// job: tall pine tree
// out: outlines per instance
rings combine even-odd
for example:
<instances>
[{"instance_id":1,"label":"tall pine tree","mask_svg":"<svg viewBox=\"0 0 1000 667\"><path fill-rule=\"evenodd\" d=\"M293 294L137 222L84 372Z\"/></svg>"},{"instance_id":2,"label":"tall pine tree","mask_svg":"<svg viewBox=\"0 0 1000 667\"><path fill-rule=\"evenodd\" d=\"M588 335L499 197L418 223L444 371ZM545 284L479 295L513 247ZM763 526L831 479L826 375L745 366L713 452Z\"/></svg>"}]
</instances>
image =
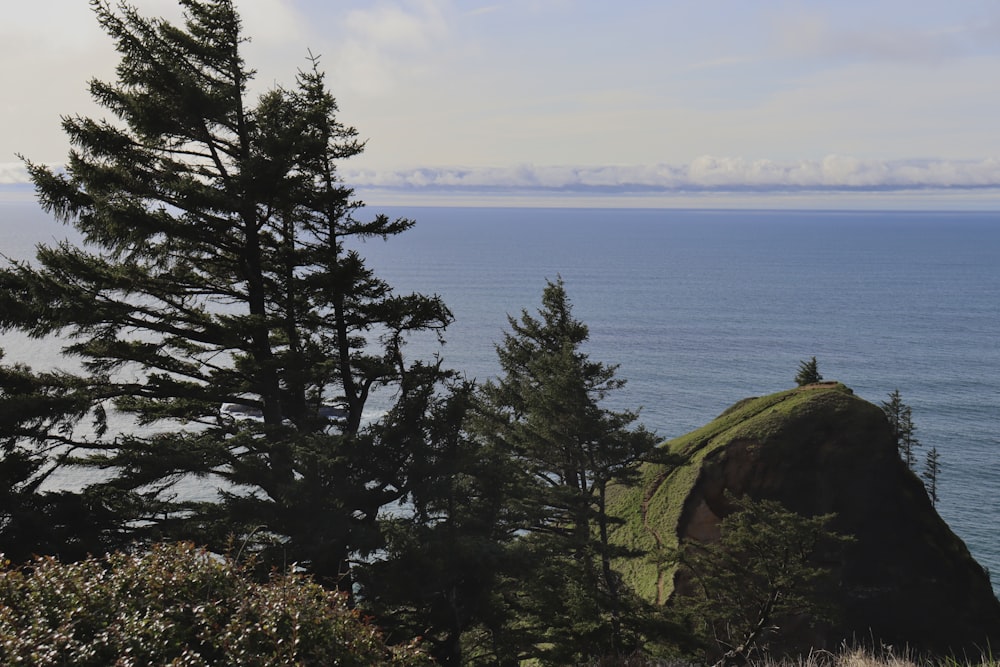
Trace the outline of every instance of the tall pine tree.
<instances>
[{"instance_id":1,"label":"tall pine tree","mask_svg":"<svg viewBox=\"0 0 1000 667\"><path fill-rule=\"evenodd\" d=\"M916 460L915 448L920 444L914 434L916 429L912 419L912 410L910 406L903 402L900 392L897 388L889 396L889 400L880 404L890 424L900 457L910 470L915 470Z\"/></svg>"},{"instance_id":2,"label":"tall pine tree","mask_svg":"<svg viewBox=\"0 0 1000 667\"><path fill-rule=\"evenodd\" d=\"M410 333L443 329L452 317L438 297L397 294L369 270L355 248L360 240L397 235L413 225L410 220L360 216L360 203L337 177L336 164L363 151L355 130L337 121L337 106L315 61L287 88L275 88L254 99L247 90L253 74L243 61L241 23L231 0L179 0L186 16L181 25L143 16L133 7L92 0L91 7L120 54L116 82L91 81L90 93L111 118L65 117L62 125L73 146L64 173L28 162L42 207L83 234L85 244L39 247L36 263L9 264L0 274L0 328L63 337L65 354L81 361L82 372L35 374L32 408L2 422L4 438L20 447L60 447L80 464L103 467L109 477L87 491L120 514L127 537L187 536L220 546L227 538L252 542L276 563L299 561L325 580L349 588L350 558L379 546L375 520L380 509L404 495L414 454L399 431L366 426L365 411L372 394L386 387L405 411L417 411L440 376L438 366L407 362L402 349ZM221 492L198 501L176 489L178 482L195 478ZM24 401L24 382L0 387L0 411ZM136 427L116 426L130 418Z\"/></svg>"},{"instance_id":3,"label":"tall pine tree","mask_svg":"<svg viewBox=\"0 0 1000 667\"><path fill-rule=\"evenodd\" d=\"M635 474L638 462L651 455L657 439L642 427L630 429L638 414L630 411L615 412L602 407L600 402L625 383L616 376L616 367L592 361L581 348L589 338L588 326L574 318L562 279L546 284L537 318L524 310L520 319L509 318L510 331L497 349L503 376L482 388L482 418L476 427L481 436L506 448L534 482L527 489L526 501L534 515L524 540L535 548L537 560L529 590L522 600L524 618L539 617L538 640L539 656L558 665L632 649L625 619L629 595L611 565L616 553L608 538L613 519L606 510L607 491L612 483L628 483Z\"/></svg>"}]
</instances>

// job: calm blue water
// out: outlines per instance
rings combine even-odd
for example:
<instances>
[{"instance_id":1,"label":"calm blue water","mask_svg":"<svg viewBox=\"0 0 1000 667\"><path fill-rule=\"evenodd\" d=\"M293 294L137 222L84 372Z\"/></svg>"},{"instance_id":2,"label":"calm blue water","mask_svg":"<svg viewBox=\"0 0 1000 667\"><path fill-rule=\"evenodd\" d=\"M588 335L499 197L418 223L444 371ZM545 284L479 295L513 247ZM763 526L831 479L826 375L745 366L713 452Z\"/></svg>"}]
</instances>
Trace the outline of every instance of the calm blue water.
<instances>
[{"instance_id":1,"label":"calm blue water","mask_svg":"<svg viewBox=\"0 0 1000 667\"><path fill-rule=\"evenodd\" d=\"M808 212L415 208L384 211L417 218L417 227L391 242L367 243L363 250L375 267L398 289L440 293L457 316L443 353L448 364L480 379L498 373L494 348L506 327L506 314L537 308L545 280L562 276L578 317L591 327L591 358L620 365L619 375L629 380L615 407L642 407L641 421L666 439L681 435L709 421L738 399L791 388L800 361L816 355L823 377L842 381L861 396L878 404L896 387L913 410L920 441L937 446L944 462L939 510L984 566L1000 573L1000 343L1000 214Z\"/></svg>"},{"instance_id":2,"label":"calm blue water","mask_svg":"<svg viewBox=\"0 0 1000 667\"><path fill-rule=\"evenodd\" d=\"M876 404L897 388L912 409L921 442L938 446L943 462L939 511L985 567L1000 573L1000 343L1000 213L735 211L406 208L371 208L417 219L416 228L386 243L376 240L360 247L372 264L397 290L439 293L457 316L442 351L447 365L483 380L498 372L494 349L507 325L506 315L536 308L546 280L562 275L577 316L591 327L591 358L618 365L628 384L610 406L642 409L641 421L666 440L705 424L738 399L790 388L800 361L816 355L824 378L843 382ZM0 252L18 256L36 240L64 235L28 204L0 204ZM20 356L44 356L45 350L10 337L0 345ZM421 355L438 351L437 346L416 340L410 349Z\"/></svg>"}]
</instances>

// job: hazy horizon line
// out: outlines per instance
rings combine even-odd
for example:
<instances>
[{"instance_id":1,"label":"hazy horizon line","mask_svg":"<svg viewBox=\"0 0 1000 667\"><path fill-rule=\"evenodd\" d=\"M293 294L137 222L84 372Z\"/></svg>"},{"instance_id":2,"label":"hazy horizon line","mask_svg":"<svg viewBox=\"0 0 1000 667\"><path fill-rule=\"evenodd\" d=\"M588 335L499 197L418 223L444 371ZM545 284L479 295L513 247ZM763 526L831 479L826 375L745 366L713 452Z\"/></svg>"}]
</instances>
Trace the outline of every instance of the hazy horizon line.
<instances>
[{"instance_id":1,"label":"hazy horizon line","mask_svg":"<svg viewBox=\"0 0 1000 667\"><path fill-rule=\"evenodd\" d=\"M832 155L819 160L775 161L703 156L685 165L540 166L524 165L501 167L424 167L385 169L342 167L339 173L343 181L372 204L480 205L495 206L542 205L562 206L572 202L615 207L774 208L914 208L1000 210L1000 160L992 158L977 160L874 160ZM21 198L33 188L22 163L0 164L0 196Z\"/></svg>"}]
</instances>

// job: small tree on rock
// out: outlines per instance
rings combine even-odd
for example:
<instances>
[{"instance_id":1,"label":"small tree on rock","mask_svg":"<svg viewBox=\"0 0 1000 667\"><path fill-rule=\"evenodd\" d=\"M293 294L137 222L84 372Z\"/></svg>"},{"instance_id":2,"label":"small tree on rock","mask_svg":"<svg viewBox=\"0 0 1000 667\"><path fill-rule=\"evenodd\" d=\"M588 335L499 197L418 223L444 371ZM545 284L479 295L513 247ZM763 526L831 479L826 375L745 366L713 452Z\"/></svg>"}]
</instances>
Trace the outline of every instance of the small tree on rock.
<instances>
[{"instance_id":1,"label":"small tree on rock","mask_svg":"<svg viewBox=\"0 0 1000 667\"><path fill-rule=\"evenodd\" d=\"M820 382L824 379L818 370L818 365L816 357L812 357L810 360L801 362L795 380L797 386L803 386Z\"/></svg>"}]
</instances>

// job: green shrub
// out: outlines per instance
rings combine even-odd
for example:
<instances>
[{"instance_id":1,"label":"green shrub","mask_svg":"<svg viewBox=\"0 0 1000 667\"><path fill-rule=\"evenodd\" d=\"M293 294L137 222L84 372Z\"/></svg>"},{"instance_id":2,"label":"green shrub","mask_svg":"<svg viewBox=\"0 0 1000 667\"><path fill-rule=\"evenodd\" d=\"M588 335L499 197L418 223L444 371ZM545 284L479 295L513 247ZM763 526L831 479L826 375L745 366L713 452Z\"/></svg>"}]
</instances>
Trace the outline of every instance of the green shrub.
<instances>
[{"instance_id":1,"label":"green shrub","mask_svg":"<svg viewBox=\"0 0 1000 667\"><path fill-rule=\"evenodd\" d=\"M41 666L159 666L188 667L226 665L234 666L391 665L402 667L430 665L431 661L417 646L387 647L380 633L355 611L348 608L343 595L327 590L300 575L277 575L264 584L254 581L244 567L187 544L154 546L148 553L137 555L120 553L67 565L50 558L39 558L24 568L0 570L0 664Z\"/></svg>"}]
</instances>

